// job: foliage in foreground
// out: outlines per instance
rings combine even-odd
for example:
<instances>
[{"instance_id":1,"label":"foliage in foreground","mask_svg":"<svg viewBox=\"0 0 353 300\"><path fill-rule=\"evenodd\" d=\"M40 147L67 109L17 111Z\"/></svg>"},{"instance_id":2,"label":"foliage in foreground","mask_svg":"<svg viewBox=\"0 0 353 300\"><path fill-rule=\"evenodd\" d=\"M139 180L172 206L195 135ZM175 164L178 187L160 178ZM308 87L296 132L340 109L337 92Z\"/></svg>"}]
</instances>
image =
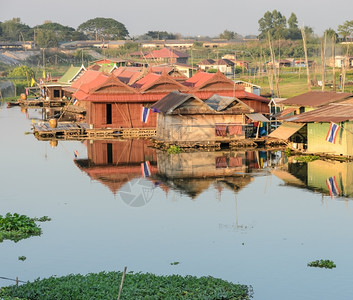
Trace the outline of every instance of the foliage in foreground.
<instances>
[{"instance_id":1,"label":"foliage in foreground","mask_svg":"<svg viewBox=\"0 0 353 300\"><path fill-rule=\"evenodd\" d=\"M328 268L330 269L335 268L336 268L336 266L334 262L330 260L324 260L323 259L319 260L313 261L307 264L310 267Z\"/></svg>"},{"instance_id":2,"label":"foliage in foreground","mask_svg":"<svg viewBox=\"0 0 353 300\"><path fill-rule=\"evenodd\" d=\"M131 272L126 275L122 292L121 299L229 299L236 300L252 298L252 287L244 285L231 283L223 280L210 277L201 277L173 275L169 276L159 276L147 273L146 274L138 273L134 274ZM24 299L34 299L39 300L50 299L116 299L118 295L122 274L122 272L101 272L97 274L92 273L85 275L70 275L58 278L52 277L45 279L38 279L33 282L18 286L11 286L0 289L0 297L18 297Z\"/></svg>"},{"instance_id":3,"label":"foliage in foreground","mask_svg":"<svg viewBox=\"0 0 353 300\"><path fill-rule=\"evenodd\" d=\"M0 242L6 239L11 240L15 242L28 238L32 236L37 236L41 235L42 231L40 227L36 223L36 221L41 222L50 221L50 219L46 216L39 218L31 218L27 216L23 215L19 215L18 213L10 214L12 213L8 213L4 216L0 215Z\"/></svg>"},{"instance_id":4,"label":"foliage in foreground","mask_svg":"<svg viewBox=\"0 0 353 300\"><path fill-rule=\"evenodd\" d=\"M296 160L302 162L310 162L320 159L320 156L314 155L306 155L304 156L299 156L295 157Z\"/></svg>"},{"instance_id":5,"label":"foliage in foreground","mask_svg":"<svg viewBox=\"0 0 353 300\"><path fill-rule=\"evenodd\" d=\"M172 145L167 149L167 153L170 154L176 154L181 153L181 148L177 145Z\"/></svg>"}]
</instances>

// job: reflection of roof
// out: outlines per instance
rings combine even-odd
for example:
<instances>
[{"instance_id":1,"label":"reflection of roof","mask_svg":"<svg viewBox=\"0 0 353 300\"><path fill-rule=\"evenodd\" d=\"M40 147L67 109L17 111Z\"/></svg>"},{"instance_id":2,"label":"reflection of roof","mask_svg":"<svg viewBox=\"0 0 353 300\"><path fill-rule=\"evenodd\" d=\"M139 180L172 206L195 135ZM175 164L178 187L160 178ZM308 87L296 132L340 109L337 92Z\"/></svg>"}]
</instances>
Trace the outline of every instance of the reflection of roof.
<instances>
[{"instance_id":1,"label":"reflection of roof","mask_svg":"<svg viewBox=\"0 0 353 300\"><path fill-rule=\"evenodd\" d=\"M347 99L345 98L353 97L353 94L349 93L330 92L320 91L312 91L290 98L289 98L281 102L281 104L286 105L291 105L311 107L317 107L330 103L337 101Z\"/></svg>"},{"instance_id":2,"label":"reflection of roof","mask_svg":"<svg viewBox=\"0 0 353 300\"><path fill-rule=\"evenodd\" d=\"M194 199L207 189L213 184L221 185L229 190L237 192L250 183L253 179L250 175L241 176L235 176L212 178L213 177L201 178L177 178L179 179L160 178L163 184L171 188L189 196Z\"/></svg>"},{"instance_id":3,"label":"reflection of roof","mask_svg":"<svg viewBox=\"0 0 353 300\"><path fill-rule=\"evenodd\" d=\"M350 120L353 120L353 104L347 103L331 103L333 104L326 105L320 108L304 113L286 118L286 121L294 122L298 123L317 122L342 122Z\"/></svg>"},{"instance_id":4,"label":"reflection of roof","mask_svg":"<svg viewBox=\"0 0 353 300\"><path fill-rule=\"evenodd\" d=\"M87 160L82 160L78 159L80 160L75 160L75 164L86 173L93 180L95 180L105 185L111 190L113 194L116 194L121 188L124 185L128 182L136 178L142 178L141 163L118 165L95 165ZM151 172L154 173L157 171L156 165L151 165Z\"/></svg>"},{"instance_id":5,"label":"reflection of roof","mask_svg":"<svg viewBox=\"0 0 353 300\"><path fill-rule=\"evenodd\" d=\"M288 171L276 169L274 169L271 171L271 175L272 174L284 181L287 184L294 186L302 187L305 186L305 183L293 175L288 172Z\"/></svg>"}]
</instances>

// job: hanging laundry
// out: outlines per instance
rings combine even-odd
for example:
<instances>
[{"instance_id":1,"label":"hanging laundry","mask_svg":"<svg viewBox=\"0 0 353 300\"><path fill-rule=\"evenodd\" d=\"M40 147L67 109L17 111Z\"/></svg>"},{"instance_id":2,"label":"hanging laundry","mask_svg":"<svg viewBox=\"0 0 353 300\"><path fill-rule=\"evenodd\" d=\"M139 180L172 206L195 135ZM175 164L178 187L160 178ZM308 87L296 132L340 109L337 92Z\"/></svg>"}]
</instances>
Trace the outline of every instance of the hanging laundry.
<instances>
[{"instance_id":1,"label":"hanging laundry","mask_svg":"<svg viewBox=\"0 0 353 300\"><path fill-rule=\"evenodd\" d=\"M223 137L227 135L227 126L223 125L217 125L216 124L215 129L216 136L223 136Z\"/></svg>"}]
</instances>

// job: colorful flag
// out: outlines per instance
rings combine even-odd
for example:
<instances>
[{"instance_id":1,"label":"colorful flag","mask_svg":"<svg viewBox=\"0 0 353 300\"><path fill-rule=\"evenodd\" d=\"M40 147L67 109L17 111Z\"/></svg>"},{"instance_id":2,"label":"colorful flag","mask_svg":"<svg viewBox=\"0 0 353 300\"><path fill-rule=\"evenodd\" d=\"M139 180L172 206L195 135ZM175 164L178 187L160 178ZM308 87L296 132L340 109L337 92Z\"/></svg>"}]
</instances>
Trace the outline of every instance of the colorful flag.
<instances>
[{"instance_id":1,"label":"colorful flag","mask_svg":"<svg viewBox=\"0 0 353 300\"><path fill-rule=\"evenodd\" d=\"M36 85L36 82L34 78L31 78L31 86L32 88L35 83Z\"/></svg>"},{"instance_id":2,"label":"colorful flag","mask_svg":"<svg viewBox=\"0 0 353 300\"><path fill-rule=\"evenodd\" d=\"M46 74L44 69L43 71L42 78L45 79L46 78Z\"/></svg>"},{"instance_id":3,"label":"colorful flag","mask_svg":"<svg viewBox=\"0 0 353 300\"><path fill-rule=\"evenodd\" d=\"M143 178L150 177L151 175L151 169L150 162L148 161L141 163L141 168L142 176Z\"/></svg>"},{"instance_id":4,"label":"colorful flag","mask_svg":"<svg viewBox=\"0 0 353 300\"><path fill-rule=\"evenodd\" d=\"M326 141L330 142L331 143L335 143L338 132L340 128L340 126L332 122L331 122L329 130L326 137Z\"/></svg>"},{"instance_id":5,"label":"colorful flag","mask_svg":"<svg viewBox=\"0 0 353 300\"><path fill-rule=\"evenodd\" d=\"M76 106L78 105L78 100L76 99L73 100L73 105Z\"/></svg>"},{"instance_id":6,"label":"colorful flag","mask_svg":"<svg viewBox=\"0 0 353 300\"><path fill-rule=\"evenodd\" d=\"M78 151L76 149L74 152L74 156L76 159L79 155Z\"/></svg>"},{"instance_id":7,"label":"colorful flag","mask_svg":"<svg viewBox=\"0 0 353 300\"><path fill-rule=\"evenodd\" d=\"M150 109L146 107L142 107L141 114L141 121L145 123L147 123L149 119Z\"/></svg>"},{"instance_id":8,"label":"colorful flag","mask_svg":"<svg viewBox=\"0 0 353 300\"><path fill-rule=\"evenodd\" d=\"M337 182L335 176L334 176L332 177L331 177L326 180L326 184L328 188L331 198L332 198L339 195L340 194L340 190L337 184Z\"/></svg>"}]
</instances>

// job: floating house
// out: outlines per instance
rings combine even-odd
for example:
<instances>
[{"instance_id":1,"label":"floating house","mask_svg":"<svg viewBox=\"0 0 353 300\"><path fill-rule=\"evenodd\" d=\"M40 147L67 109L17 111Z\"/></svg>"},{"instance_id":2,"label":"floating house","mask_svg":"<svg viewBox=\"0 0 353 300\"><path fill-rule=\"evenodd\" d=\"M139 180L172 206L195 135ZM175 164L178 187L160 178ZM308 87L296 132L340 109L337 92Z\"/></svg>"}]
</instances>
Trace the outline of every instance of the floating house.
<instances>
[{"instance_id":1,"label":"floating house","mask_svg":"<svg viewBox=\"0 0 353 300\"><path fill-rule=\"evenodd\" d=\"M181 93L177 91L173 91L152 106L153 110L158 111L156 140L173 143L180 145L190 145L199 143L212 145L217 142L227 141L228 142L232 139L245 139L248 116L254 111L248 106L241 101L235 98L214 95L205 101L203 101L192 94Z\"/></svg>"},{"instance_id":2,"label":"floating house","mask_svg":"<svg viewBox=\"0 0 353 300\"><path fill-rule=\"evenodd\" d=\"M268 136L271 137L290 141L293 148L306 151L308 153L315 153L331 155L336 155L353 156L353 98L336 103L331 103L311 111L286 118L285 122Z\"/></svg>"},{"instance_id":3,"label":"floating house","mask_svg":"<svg viewBox=\"0 0 353 300\"><path fill-rule=\"evenodd\" d=\"M123 82L113 75L108 76L101 73L89 73L81 81L74 84L73 88L78 87L79 90L72 95L87 108L87 122L95 128L156 128L156 114L151 113L148 120L143 121L141 118L141 112L143 107L149 107L153 104L161 99L170 92L174 90L186 90L186 88L166 74L161 75L150 73L138 80L131 86ZM96 78L86 83L83 81L90 75Z\"/></svg>"}]
</instances>

